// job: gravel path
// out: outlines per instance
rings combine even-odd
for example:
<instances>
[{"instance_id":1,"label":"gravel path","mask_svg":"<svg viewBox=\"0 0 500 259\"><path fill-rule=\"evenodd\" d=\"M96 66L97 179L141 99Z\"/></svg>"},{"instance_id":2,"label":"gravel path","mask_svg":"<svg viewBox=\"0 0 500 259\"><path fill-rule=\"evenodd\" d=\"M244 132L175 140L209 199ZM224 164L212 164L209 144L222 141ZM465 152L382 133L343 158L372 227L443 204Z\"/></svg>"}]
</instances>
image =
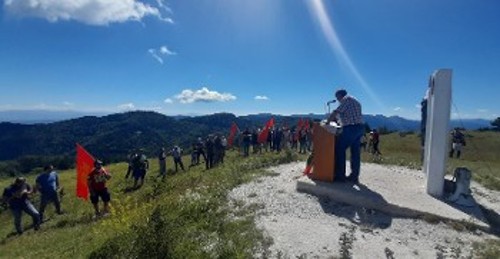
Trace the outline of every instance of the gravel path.
<instances>
[{"instance_id":1,"label":"gravel path","mask_svg":"<svg viewBox=\"0 0 500 259\"><path fill-rule=\"evenodd\" d=\"M431 224L421 220L395 218L389 215L372 210L368 210L297 192L296 187L296 179L301 176L301 172L304 166L304 162L297 162L268 169L273 172L273 176L263 177L232 190L229 196L231 200L251 206L257 210L256 223L273 241L270 251L272 257L297 258L335 258L340 257L351 258L468 258L471 254L473 242L497 237L478 231L472 232L466 231L458 232L450 226L443 223ZM498 201L499 192L490 191L477 184L473 184L474 197L482 204L500 213L500 205ZM362 164L363 170L377 169L382 165L372 164ZM402 167L398 169L410 174L421 174L421 172Z\"/></svg>"}]
</instances>

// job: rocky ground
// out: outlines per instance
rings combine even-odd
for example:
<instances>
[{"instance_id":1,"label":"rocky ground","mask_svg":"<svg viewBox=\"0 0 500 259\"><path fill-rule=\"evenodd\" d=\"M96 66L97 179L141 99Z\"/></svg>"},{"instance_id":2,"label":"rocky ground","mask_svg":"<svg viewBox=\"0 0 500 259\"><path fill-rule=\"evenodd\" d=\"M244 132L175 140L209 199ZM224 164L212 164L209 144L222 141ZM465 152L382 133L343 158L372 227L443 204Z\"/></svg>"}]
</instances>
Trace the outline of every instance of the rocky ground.
<instances>
[{"instance_id":1,"label":"rocky ground","mask_svg":"<svg viewBox=\"0 0 500 259\"><path fill-rule=\"evenodd\" d=\"M479 242L497 237L479 230L470 231L466 230L458 231L461 227L439 222L427 222L423 220L398 218L373 210L369 210L335 202L330 200L296 192L296 182L304 167L304 162L297 162L268 169L271 171L270 176L260 178L253 182L240 186L232 191L229 196L233 204L244 204L243 207L250 206L256 211L256 224L274 241L270 248L270 257L295 258L441 258L470 258L472 254L472 246L474 242ZM474 182L471 188L477 201L496 213L500 212L499 192L488 190ZM362 170L378 170L381 165L375 164L362 164ZM403 168L398 168L410 174L423 174L419 171Z\"/></svg>"}]
</instances>

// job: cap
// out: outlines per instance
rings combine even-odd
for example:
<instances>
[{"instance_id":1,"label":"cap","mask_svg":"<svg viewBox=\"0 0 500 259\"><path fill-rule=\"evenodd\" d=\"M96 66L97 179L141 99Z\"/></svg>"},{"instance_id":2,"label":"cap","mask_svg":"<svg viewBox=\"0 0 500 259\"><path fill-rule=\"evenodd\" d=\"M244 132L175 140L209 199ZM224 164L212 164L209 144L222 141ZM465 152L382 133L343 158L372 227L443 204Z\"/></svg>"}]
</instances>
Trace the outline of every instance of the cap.
<instances>
[{"instance_id":1,"label":"cap","mask_svg":"<svg viewBox=\"0 0 500 259\"><path fill-rule=\"evenodd\" d=\"M103 162L99 160L95 160L94 162L94 166L98 166L99 164L99 166L103 164Z\"/></svg>"}]
</instances>

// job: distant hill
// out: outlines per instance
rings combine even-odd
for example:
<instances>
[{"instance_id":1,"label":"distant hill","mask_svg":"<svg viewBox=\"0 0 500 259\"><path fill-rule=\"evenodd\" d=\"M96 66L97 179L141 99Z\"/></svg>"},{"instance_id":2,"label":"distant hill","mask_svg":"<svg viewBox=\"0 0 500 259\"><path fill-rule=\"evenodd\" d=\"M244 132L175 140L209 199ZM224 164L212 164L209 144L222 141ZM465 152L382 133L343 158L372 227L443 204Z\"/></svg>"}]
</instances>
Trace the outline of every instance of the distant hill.
<instances>
[{"instance_id":1,"label":"distant hill","mask_svg":"<svg viewBox=\"0 0 500 259\"><path fill-rule=\"evenodd\" d=\"M170 147L177 144L187 149L199 137L203 137L211 133L220 133L227 134L232 123L236 122L241 130L254 127L262 127L269 118L274 117L277 124L294 127L300 118L307 118L315 120L325 119L325 115L314 114L292 115L288 116L268 114L261 114L238 116L228 113L220 113L209 115L191 117L185 116L168 116L154 112L137 111L100 116L88 116L49 123L25 124L6 122L0 123L0 160L10 160L25 156L50 156L57 155L70 156L74 155L75 143L80 143L96 156L112 160L123 160L130 151L135 148L144 148L148 154L153 155L161 146ZM420 122L395 116L389 117L381 115L364 115L364 120L372 128L379 128L384 127L391 131L416 131L419 127ZM489 120L464 120L462 121L452 121L451 125L472 129L489 126Z\"/></svg>"},{"instance_id":2,"label":"distant hill","mask_svg":"<svg viewBox=\"0 0 500 259\"><path fill-rule=\"evenodd\" d=\"M26 124L48 123L66 120L88 116L102 116L107 113L101 112L84 112L68 110L59 110L55 111L51 110L8 110L6 111L0 111L0 122L8 122Z\"/></svg>"}]
</instances>

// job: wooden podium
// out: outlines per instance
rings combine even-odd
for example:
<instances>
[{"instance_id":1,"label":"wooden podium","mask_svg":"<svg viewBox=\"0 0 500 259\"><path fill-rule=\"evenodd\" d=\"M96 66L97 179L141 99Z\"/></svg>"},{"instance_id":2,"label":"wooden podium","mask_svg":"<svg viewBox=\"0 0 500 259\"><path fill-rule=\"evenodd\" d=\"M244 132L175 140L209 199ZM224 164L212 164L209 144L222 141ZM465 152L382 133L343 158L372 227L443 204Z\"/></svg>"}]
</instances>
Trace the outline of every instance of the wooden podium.
<instances>
[{"instance_id":1,"label":"wooden podium","mask_svg":"<svg viewBox=\"0 0 500 259\"><path fill-rule=\"evenodd\" d=\"M335 158L335 135L331 133L323 127L318 123L314 123L313 130L313 145L314 149L313 162L313 169L310 178L316 180L328 182L333 182L334 178Z\"/></svg>"}]
</instances>

